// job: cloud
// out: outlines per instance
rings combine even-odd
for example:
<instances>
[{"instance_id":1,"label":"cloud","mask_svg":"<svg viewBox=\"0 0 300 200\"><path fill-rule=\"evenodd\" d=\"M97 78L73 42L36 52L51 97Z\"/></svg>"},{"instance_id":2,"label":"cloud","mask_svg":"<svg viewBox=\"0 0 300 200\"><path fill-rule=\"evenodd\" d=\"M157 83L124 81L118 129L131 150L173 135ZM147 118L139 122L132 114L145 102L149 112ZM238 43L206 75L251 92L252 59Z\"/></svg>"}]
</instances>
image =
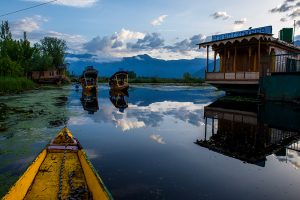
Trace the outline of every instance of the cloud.
<instances>
[{"instance_id":1,"label":"cloud","mask_svg":"<svg viewBox=\"0 0 300 200\"><path fill-rule=\"evenodd\" d=\"M128 119L125 118L123 119L116 120L116 126L121 127L122 131L127 131L131 129L133 129L145 127L145 123L142 121L131 121Z\"/></svg>"},{"instance_id":2,"label":"cloud","mask_svg":"<svg viewBox=\"0 0 300 200\"><path fill-rule=\"evenodd\" d=\"M160 135L156 134L152 134L151 136L150 134L150 139L151 139L160 144L166 144L162 137Z\"/></svg>"},{"instance_id":3,"label":"cloud","mask_svg":"<svg viewBox=\"0 0 300 200\"><path fill-rule=\"evenodd\" d=\"M36 15L32 17L26 17L22 19L12 23L11 26L12 34L13 32L14 36L18 38L22 36L24 31L28 33L30 33L34 31L40 30L41 26L43 23L48 21L47 19L39 15Z\"/></svg>"},{"instance_id":4,"label":"cloud","mask_svg":"<svg viewBox=\"0 0 300 200\"><path fill-rule=\"evenodd\" d=\"M206 36L201 34L197 34L187 39L181 40L183 41L178 42L171 46L167 46L166 48L171 50L174 51L184 52L187 51L196 50L197 48L197 46L196 45L205 41L206 41L207 37Z\"/></svg>"},{"instance_id":5,"label":"cloud","mask_svg":"<svg viewBox=\"0 0 300 200\"><path fill-rule=\"evenodd\" d=\"M300 2L298 2L294 5L290 4L297 1L295 0L286 0L280 5L279 5L276 7L270 10L271 13L282 13L287 12L293 9L294 8L300 7Z\"/></svg>"},{"instance_id":6,"label":"cloud","mask_svg":"<svg viewBox=\"0 0 300 200\"><path fill-rule=\"evenodd\" d=\"M219 11L214 13L211 15L214 19L220 19L218 18L225 20L229 19L231 17L228 13L227 15L227 12L223 11Z\"/></svg>"},{"instance_id":7,"label":"cloud","mask_svg":"<svg viewBox=\"0 0 300 200\"><path fill-rule=\"evenodd\" d=\"M237 25L242 25L246 23L247 21L247 19L245 18L241 18L243 19L237 20L233 23Z\"/></svg>"},{"instance_id":8,"label":"cloud","mask_svg":"<svg viewBox=\"0 0 300 200\"><path fill-rule=\"evenodd\" d=\"M299 8L295 10L290 14L288 16L292 18L295 18L300 16L300 9Z\"/></svg>"},{"instance_id":9,"label":"cloud","mask_svg":"<svg viewBox=\"0 0 300 200\"><path fill-rule=\"evenodd\" d=\"M52 3L53 4L65 6L76 7L82 8L87 7L91 7L95 5L98 1L99 0L58 0ZM28 0L26 1L39 2L49 2L49 0Z\"/></svg>"},{"instance_id":10,"label":"cloud","mask_svg":"<svg viewBox=\"0 0 300 200\"><path fill-rule=\"evenodd\" d=\"M161 47L164 45L164 39L161 38L159 33L147 33L143 39L138 39L136 43L127 43L127 47L131 49L145 50L146 49L153 49Z\"/></svg>"},{"instance_id":11,"label":"cloud","mask_svg":"<svg viewBox=\"0 0 300 200\"><path fill-rule=\"evenodd\" d=\"M156 26L162 25L161 24L164 22L165 18L169 15L162 15L160 16L152 21L151 20L151 25Z\"/></svg>"}]
</instances>

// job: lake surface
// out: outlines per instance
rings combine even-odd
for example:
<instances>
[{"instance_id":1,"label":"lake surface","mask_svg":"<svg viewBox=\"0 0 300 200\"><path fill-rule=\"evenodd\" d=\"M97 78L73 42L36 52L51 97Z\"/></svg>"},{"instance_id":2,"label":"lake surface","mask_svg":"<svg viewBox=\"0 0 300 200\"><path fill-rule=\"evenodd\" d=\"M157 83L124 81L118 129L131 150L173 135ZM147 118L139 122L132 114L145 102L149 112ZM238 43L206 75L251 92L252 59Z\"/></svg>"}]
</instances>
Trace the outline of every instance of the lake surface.
<instances>
[{"instance_id":1,"label":"lake surface","mask_svg":"<svg viewBox=\"0 0 300 200\"><path fill-rule=\"evenodd\" d=\"M0 97L0 128L0 196L4 195L11 184L13 184L37 155L65 124L79 140L109 190L114 198L135 200L146 199L245 199L300 199L300 145L299 141L300 111L299 107L279 104L234 103L216 100L225 94L210 87L161 86L157 85L132 86L127 94L111 93L106 85L99 85L98 102L81 102L82 90L77 91L71 86L60 88L53 88L17 95Z\"/></svg>"}]
</instances>

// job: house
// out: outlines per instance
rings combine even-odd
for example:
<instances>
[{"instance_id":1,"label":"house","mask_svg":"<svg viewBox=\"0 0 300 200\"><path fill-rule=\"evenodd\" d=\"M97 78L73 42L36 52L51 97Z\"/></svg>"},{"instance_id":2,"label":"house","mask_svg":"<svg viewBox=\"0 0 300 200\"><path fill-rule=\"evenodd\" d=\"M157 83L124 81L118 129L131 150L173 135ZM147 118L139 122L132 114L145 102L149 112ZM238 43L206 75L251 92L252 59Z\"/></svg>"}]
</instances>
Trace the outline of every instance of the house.
<instances>
[{"instance_id":1,"label":"house","mask_svg":"<svg viewBox=\"0 0 300 200\"><path fill-rule=\"evenodd\" d=\"M259 89L259 82L262 77L274 75L277 73L287 73L300 72L300 48L290 43L292 35L289 37L288 42L273 37L272 30L272 26L263 27L236 32L217 35L213 35L211 41L198 44L200 48L206 48L207 52L207 63L205 75L205 81L214 86L229 93L242 93L257 94ZM209 64L210 49L213 49L213 68L209 69ZM220 61L220 66L216 66L217 57ZM283 30L282 34L285 33Z\"/></svg>"},{"instance_id":2,"label":"house","mask_svg":"<svg viewBox=\"0 0 300 200\"><path fill-rule=\"evenodd\" d=\"M62 67L57 67L59 68L55 68L42 71L32 71L31 74L31 79L37 82L42 83L54 83L58 84L63 80L66 78L65 75L65 69Z\"/></svg>"}]
</instances>

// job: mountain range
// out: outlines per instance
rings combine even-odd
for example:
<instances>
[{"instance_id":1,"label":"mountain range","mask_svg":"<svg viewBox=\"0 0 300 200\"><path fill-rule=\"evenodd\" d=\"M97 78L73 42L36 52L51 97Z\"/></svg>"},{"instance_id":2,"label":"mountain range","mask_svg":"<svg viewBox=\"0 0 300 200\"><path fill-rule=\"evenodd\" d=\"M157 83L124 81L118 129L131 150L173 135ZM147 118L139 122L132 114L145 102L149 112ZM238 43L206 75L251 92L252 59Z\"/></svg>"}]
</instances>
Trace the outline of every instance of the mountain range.
<instances>
[{"instance_id":1,"label":"mountain range","mask_svg":"<svg viewBox=\"0 0 300 200\"><path fill-rule=\"evenodd\" d=\"M206 64L206 59L204 58L185 59L177 60L165 60L153 58L147 54L130 57L126 57L122 59L117 61L106 62L92 61L93 54L68 54L67 59L69 62L69 70L72 74L77 75L81 75L86 66L92 65L98 70L101 76L108 77L120 70L133 71L139 76L146 77L176 78L182 78L183 74L187 72L194 76L203 78ZM210 69L214 65L210 59Z\"/></svg>"},{"instance_id":2,"label":"mountain range","mask_svg":"<svg viewBox=\"0 0 300 200\"><path fill-rule=\"evenodd\" d=\"M173 60L166 60L154 58L146 54L129 57L125 57L119 60L114 61L106 62L97 61L94 59L96 56L92 54L67 54L66 59L69 63L69 70L72 74L77 75L81 75L84 70L86 66L94 66L99 72L101 77L109 77L116 72L121 70L130 71L134 71L138 76L147 77L176 78L182 78L183 74L189 72L193 77L203 78L205 70L206 64L206 59L204 58L185 59ZM212 70L213 66L213 61L209 59L209 70ZM300 46L300 39L294 42L296 46ZM219 60L217 60L217 66L219 66Z\"/></svg>"}]
</instances>

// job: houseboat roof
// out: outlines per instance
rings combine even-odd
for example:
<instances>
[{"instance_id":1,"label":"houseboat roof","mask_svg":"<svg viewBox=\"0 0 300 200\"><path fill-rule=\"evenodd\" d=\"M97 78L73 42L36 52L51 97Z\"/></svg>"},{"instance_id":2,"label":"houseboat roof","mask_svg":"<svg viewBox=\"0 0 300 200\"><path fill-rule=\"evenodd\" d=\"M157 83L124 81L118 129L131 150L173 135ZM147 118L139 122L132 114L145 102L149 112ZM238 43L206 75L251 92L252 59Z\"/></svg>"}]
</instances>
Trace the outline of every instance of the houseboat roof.
<instances>
[{"instance_id":1,"label":"houseboat roof","mask_svg":"<svg viewBox=\"0 0 300 200\"><path fill-rule=\"evenodd\" d=\"M233 38L226 39L214 41L212 41L196 44L200 47L198 48L205 48L208 46L212 46L213 48L217 48L221 46L222 45L232 44L238 42L238 43L245 42L249 42L254 39L256 40L267 41L279 46L291 49L298 51L300 51L300 47L294 45L289 43L273 37L272 35L268 34L257 33L257 34L250 35L237 37Z\"/></svg>"}]
</instances>

